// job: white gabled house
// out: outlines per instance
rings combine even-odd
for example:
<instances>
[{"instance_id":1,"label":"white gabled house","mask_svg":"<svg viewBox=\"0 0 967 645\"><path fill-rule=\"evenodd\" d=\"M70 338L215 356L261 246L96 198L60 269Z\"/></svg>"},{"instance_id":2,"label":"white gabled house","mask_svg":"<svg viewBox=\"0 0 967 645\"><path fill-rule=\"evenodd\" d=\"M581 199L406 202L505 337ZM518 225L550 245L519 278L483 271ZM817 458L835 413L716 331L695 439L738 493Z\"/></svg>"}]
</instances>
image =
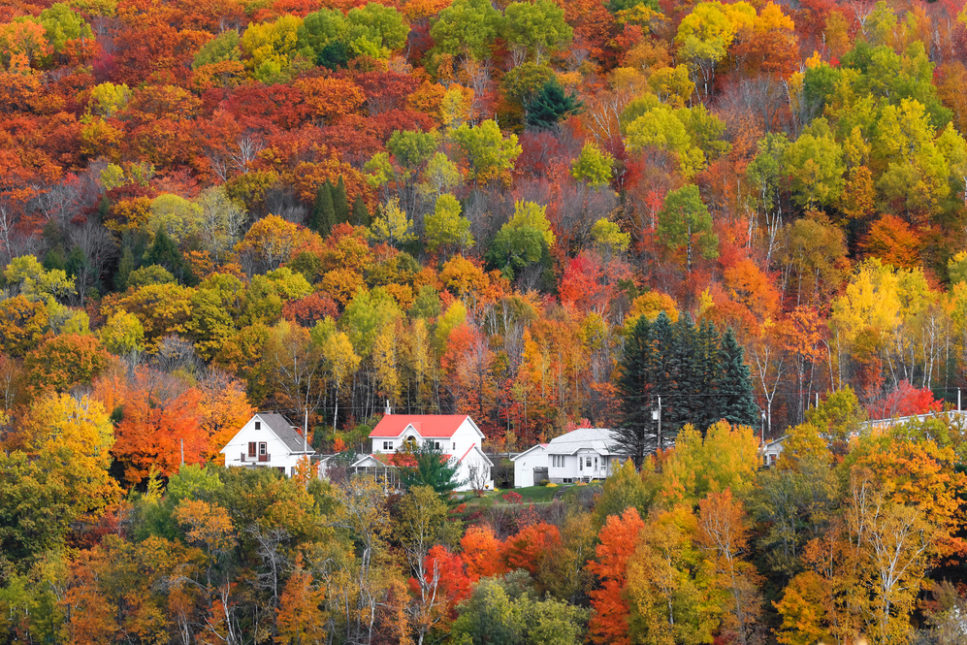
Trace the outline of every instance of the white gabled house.
<instances>
[{"instance_id":1,"label":"white gabled house","mask_svg":"<svg viewBox=\"0 0 967 645\"><path fill-rule=\"evenodd\" d=\"M570 483L605 478L629 457L615 448L616 438L614 431L604 428L579 428L553 439L548 443L535 446L513 457L515 468L515 487L531 486L545 479L555 483Z\"/></svg>"},{"instance_id":2,"label":"white gabled house","mask_svg":"<svg viewBox=\"0 0 967 645\"><path fill-rule=\"evenodd\" d=\"M282 415L275 413L259 412L252 417L220 451L224 456L226 467L264 467L277 469L290 477L301 459L313 457L314 452L307 442L301 430L293 425Z\"/></svg>"},{"instance_id":3,"label":"white gabled house","mask_svg":"<svg viewBox=\"0 0 967 645\"><path fill-rule=\"evenodd\" d=\"M386 414L370 433L372 453L358 458L350 467L355 472L372 472L395 482L395 476L390 473L398 467L406 464L407 450L413 450L423 446L440 451L443 457L456 464L456 478L461 482L457 490L492 489L493 485L491 470L494 463L481 451L485 436L468 415L416 415Z\"/></svg>"}]
</instances>

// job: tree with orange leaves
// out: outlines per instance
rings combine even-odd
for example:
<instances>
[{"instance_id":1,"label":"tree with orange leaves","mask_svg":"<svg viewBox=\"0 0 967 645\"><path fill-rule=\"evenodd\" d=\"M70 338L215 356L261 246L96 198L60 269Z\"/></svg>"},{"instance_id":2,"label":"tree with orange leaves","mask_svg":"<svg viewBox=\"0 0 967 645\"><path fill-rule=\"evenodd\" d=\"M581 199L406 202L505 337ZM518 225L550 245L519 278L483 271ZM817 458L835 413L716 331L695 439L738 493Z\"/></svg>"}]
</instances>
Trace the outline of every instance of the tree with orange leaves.
<instances>
[{"instance_id":1,"label":"tree with orange leaves","mask_svg":"<svg viewBox=\"0 0 967 645\"><path fill-rule=\"evenodd\" d=\"M492 529L488 525L471 526L467 529L460 541L462 550L461 557L466 567L467 573L471 581L475 582L483 577L491 577L506 572L500 556L502 543L494 534Z\"/></svg>"},{"instance_id":2,"label":"tree with orange leaves","mask_svg":"<svg viewBox=\"0 0 967 645\"><path fill-rule=\"evenodd\" d=\"M544 522L540 522L525 527L516 534L507 538L502 549L501 556L507 570L524 569L534 575L539 568L541 561L555 551L561 544L560 532L556 526Z\"/></svg>"},{"instance_id":3,"label":"tree with orange leaves","mask_svg":"<svg viewBox=\"0 0 967 645\"><path fill-rule=\"evenodd\" d=\"M140 482L153 470L163 475L169 475L177 471L181 463L203 463L210 451L208 438L202 428L201 393L195 388L188 387L170 375L142 368L136 374L132 386L126 391L122 406L122 417L116 429L117 440L111 452L124 469L124 481L131 485Z\"/></svg>"},{"instance_id":4,"label":"tree with orange leaves","mask_svg":"<svg viewBox=\"0 0 967 645\"><path fill-rule=\"evenodd\" d=\"M322 607L324 599L324 588L316 586L312 575L303 566L301 554L297 554L294 570L286 583L279 600L279 605L276 611L277 643L281 645L301 645L322 642L325 638L325 627L326 615Z\"/></svg>"},{"instance_id":5,"label":"tree with orange leaves","mask_svg":"<svg viewBox=\"0 0 967 645\"><path fill-rule=\"evenodd\" d=\"M595 550L596 558L588 563L587 568L599 581L599 586L590 592L592 613L589 625L589 638L596 643L612 643L616 645L630 645L629 630L630 609L624 595L628 563L637 548L639 535L645 526L636 509L628 508L620 515L609 516L599 534L600 543Z\"/></svg>"}]
</instances>

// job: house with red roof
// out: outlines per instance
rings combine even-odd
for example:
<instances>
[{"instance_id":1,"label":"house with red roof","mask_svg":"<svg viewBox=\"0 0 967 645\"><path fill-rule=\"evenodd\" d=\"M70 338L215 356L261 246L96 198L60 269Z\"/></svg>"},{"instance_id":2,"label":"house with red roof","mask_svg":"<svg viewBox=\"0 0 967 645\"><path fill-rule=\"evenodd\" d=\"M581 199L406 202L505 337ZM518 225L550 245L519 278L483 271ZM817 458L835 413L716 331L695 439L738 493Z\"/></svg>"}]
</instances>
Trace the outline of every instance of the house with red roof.
<instances>
[{"instance_id":1,"label":"house with red roof","mask_svg":"<svg viewBox=\"0 0 967 645\"><path fill-rule=\"evenodd\" d=\"M383 474L389 469L401 466L400 459L412 458L406 453L421 447L426 447L440 452L442 457L456 465L456 477L461 482L457 490L493 489L491 471L494 463L481 451L485 436L468 415L408 415L387 413L369 434L372 452L357 459L350 468L355 472L371 472Z\"/></svg>"}]
</instances>

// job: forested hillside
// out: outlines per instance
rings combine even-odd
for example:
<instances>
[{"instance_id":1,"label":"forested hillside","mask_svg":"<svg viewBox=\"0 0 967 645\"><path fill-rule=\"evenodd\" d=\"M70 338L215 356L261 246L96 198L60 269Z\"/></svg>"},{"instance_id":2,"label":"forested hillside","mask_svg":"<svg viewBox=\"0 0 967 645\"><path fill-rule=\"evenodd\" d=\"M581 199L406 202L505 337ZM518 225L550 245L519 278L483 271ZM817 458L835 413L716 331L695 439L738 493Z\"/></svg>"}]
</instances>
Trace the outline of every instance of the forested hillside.
<instances>
[{"instance_id":1,"label":"forested hillside","mask_svg":"<svg viewBox=\"0 0 967 645\"><path fill-rule=\"evenodd\" d=\"M874 643L967 642L963 595L966 444L958 422L932 421L856 438L861 421L953 407L967 383L967 29L963 2L572 0L403 0L364 4L346 0L26 0L0 3L0 628L11 642L452 642L846 643L863 634ZM547 504L495 497L494 506L466 507L419 486L389 499L362 481L344 485L218 469L218 451L257 408L306 421L318 452L362 451L381 412L470 414L486 435L488 450L515 451L581 426L649 428L659 394L664 399L664 438L635 448L640 474L629 466L602 487L574 487ZM791 433L777 468L756 473L758 439Z\"/></svg>"}]
</instances>

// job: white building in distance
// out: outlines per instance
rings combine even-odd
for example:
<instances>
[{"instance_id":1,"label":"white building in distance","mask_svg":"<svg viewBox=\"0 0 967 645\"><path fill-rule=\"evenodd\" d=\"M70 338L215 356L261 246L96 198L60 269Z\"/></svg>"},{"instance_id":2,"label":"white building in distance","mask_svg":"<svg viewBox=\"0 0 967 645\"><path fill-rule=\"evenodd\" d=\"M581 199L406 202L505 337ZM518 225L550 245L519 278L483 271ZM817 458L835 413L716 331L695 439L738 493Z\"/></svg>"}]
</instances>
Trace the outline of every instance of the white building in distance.
<instances>
[{"instance_id":1,"label":"white building in distance","mask_svg":"<svg viewBox=\"0 0 967 645\"><path fill-rule=\"evenodd\" d=\"M252 417L220 451L224 455L225 467L262 467L278 469L287 476L291 476L300 459L311 458L314 452L307 442L300 429L294 426L282 415L275 413L259 412Z\"/></svg>"},{"instance_id":2,"label":"white building in distance","mask_svg":"<svg viewBox=\"0 0 967 645\"><path fill-rule=\"evenodd\" d=\"M547 443L536 445L512 458L515 470L515 488L532 486L545 480L555 483L570 483L605 478L629 457L625 454L615 450L616 436L613 430L602 428L579 428L553 439Z\"/></svg>"},{"instance_id":3,"label":"white building in distance","mask_svg":"<svg viewBox=\"0 0 967 645\"><path fill-rule=\"evenodd\" d=\"M386 414L370 433L372 454L360 456L350 467L355 472L371 472L378 475L385 475L387 470L410 465L411 456L407 452L423 447L440 451L442 457L456 465L456 477L460 484L455 490L461 491L493 489L491 469L494 463L481 451L485 436L468 415L418 415Z\"/></svg>"}]
</instances>

